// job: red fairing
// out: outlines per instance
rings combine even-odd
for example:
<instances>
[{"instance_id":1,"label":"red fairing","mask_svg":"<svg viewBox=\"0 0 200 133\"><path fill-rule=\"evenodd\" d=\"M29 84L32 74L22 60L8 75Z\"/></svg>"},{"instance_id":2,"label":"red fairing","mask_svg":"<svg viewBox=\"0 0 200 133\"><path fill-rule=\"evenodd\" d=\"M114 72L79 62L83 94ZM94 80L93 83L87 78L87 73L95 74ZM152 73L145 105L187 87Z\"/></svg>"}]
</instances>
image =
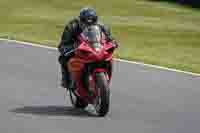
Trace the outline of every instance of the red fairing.
<instances>
[{"instance_id":1,"label":"red fairing","mask_svg":"<svg viewBox=\"0 0 200 133\"><path fill-rule=\"evenodd\" d=\"M95 82L95 73L101 72L105 72L109 81L111 80L112 72L112 63L113 53L115 49L114 45L110 42L106 42L105 39L104 35L98 43L91 44L86 37L82 34L79 37L79 43L77 48L75 52L75 56L69 60L68 67L74 81L75 81L76 85L76 94L87 102L89 103L93 103L94 100L96 95ZM93 96L89 96L86 88L84 88L83 82L81 78L83 76L83 72L85 72L87 64L93 63L98 65L99 64L103 62L106 62L108 66L111 66L109 68L103 67L99 67L93 68L93 72L89 74L90 78L89 83L91 87L93 92Z\"/></svg>"}]
</instances>

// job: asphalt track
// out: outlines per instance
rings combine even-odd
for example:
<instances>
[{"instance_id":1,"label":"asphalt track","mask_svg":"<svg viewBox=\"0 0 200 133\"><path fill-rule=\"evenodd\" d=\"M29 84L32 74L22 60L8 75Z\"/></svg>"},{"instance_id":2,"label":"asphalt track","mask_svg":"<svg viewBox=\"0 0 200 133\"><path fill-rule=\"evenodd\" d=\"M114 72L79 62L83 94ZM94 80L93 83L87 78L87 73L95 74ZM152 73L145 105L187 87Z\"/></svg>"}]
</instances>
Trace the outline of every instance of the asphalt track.
<instances>
[{"instance_id":1,"label":"asphalt track","mask_svg":"<svg viewBox=\"0 0 200 133\"><path fill-rule=\"evenodd\" d=\"M54 50L29 46L6 41L0 41L0 133L7 133L88 133L126 133L200 133L200 77L192 75L148 67L135 64L131 64L123 62L115 61L113 78L111 88L111 105L109 114L104 118L99 118L92 115L91 110L82 111L73 109L63 88L59 87L60 73L59 65L57 61L58 52Z\"/></svg>"}]
</instances>

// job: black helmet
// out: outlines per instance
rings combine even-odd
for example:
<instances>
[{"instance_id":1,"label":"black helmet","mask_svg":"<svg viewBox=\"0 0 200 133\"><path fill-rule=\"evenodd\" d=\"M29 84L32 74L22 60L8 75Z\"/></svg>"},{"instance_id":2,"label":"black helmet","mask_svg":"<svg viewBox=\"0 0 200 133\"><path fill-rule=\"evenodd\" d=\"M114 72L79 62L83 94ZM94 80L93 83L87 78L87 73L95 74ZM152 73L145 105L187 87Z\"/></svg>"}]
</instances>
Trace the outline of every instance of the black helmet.
<instances>
[{"instance_id":1,"label":"black helmet","mask_svg":"<svg viewBox=\"0 0 200 133\"><path fill-rule=\"evenodd\" d=\"M97 22L98 18L97 14L96 13L95 9L91 8L82 8L80 11L80 19L81 23L90 24L88 25L93 24L95 24Z\"/></svg>"}]
</instances>

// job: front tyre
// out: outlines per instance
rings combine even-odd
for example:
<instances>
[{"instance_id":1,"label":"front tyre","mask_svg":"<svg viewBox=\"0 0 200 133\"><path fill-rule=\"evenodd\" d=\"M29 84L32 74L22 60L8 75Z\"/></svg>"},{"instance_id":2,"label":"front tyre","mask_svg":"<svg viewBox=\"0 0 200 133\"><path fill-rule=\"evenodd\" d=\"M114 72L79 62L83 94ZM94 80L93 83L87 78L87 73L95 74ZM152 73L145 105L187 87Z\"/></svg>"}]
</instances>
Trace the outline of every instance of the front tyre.
<instances>
[{"instance_id":1,"label":"front tyre","mask_svg":"<svg viewBox=\"0 0 200 133\"><path fill-rule=\"evenodd\" d=\"M102 117L106 115L109 111L110 97L110 91L108 81L104 72L99 72L101 73L96 73L96 88L98 93L97 100L95 108L98 115Z\"/></svg>"}]
</instances>

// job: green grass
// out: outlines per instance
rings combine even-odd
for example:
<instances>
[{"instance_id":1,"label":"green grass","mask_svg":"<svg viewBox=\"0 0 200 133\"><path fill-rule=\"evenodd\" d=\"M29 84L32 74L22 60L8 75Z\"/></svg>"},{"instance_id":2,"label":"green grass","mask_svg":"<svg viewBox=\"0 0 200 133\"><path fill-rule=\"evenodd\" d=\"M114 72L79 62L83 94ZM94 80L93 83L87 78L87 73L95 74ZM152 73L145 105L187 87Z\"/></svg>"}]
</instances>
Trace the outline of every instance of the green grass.
<instances>
[{"instance_id":1,"label":"green grass","mask_svg":"<svg viewBox=\"0 0 200 133\"><path fill-rule=\"evenodd\" d=\"M1 19L0 24L0 37L40 43L46 45L53 46L57 46L65 24L74 16L78 15L80 8L86 5L94 6L99 14L102 21L108 25L111 26L114 37L118 39L121 45L115 54L115 57L137 61L180 69L182 70L200 73L200 10L184 7L178 5L165 2L153 2L145 0L88 0L19 0L0 0L0 15Z\"/></svg>"}]
</instances>

